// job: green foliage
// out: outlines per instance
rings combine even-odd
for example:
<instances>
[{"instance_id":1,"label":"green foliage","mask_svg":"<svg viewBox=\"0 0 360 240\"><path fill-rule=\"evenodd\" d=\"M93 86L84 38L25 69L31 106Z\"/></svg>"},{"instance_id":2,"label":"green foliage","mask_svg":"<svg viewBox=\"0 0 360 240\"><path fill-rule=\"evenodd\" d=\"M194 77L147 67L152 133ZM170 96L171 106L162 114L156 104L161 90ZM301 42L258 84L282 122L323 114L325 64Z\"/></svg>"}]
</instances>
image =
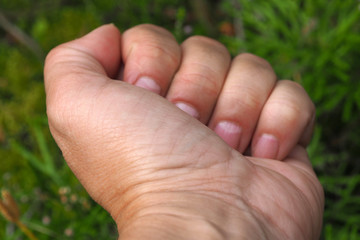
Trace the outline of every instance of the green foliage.
<instances>
[{"instance_id":1,"label":"green foliage","mask_svg":"<svg viewBox=\"0 0 360 240\"><path fill-rule=\"evenodd\" d=\"M11 149L21 155L23 159L29 162L32 167L33 167L42 174L46 175L47 178L52 180L56 185L61 186L65 184L61 177L55 165L55 160L51 153L47 143L45 139L45 136L40 128L37 124L31 124L30 126L32 131L33 131L36 142L39 149L39 155L38 157L34 151L34 153L27 149L15 140L11 140L10 143Z\"/></svg>"},{"instance_id":2,"label":"green foliage","mask_svg":"<svg viewBox=\"0 0 360 240\"><path fill-rule=\"evenodd\" d=\"M359 3L351 0L339 1L294 1L260 0L256 1L238 0L241 9L235 7L234 1L223 1L222 6L225 11L235 18L241 19L244 27L244 39L229 37L221 37L222 41L231 47L233 54L243 51L251 52L266 58L274 67L280 78L292 79L301 83L314 101L317 107L318 123L309 152L316 170L325 189L326 201L323 238L328 239L359 239L360 205L359 191L360 187L359 176L360 165L359 160L360 132L358 126L360 118L360 69L357 63L360 58L360 16Z\"/></svg>"},{"instance_id":3,"label":"green foliage","mask_svg":"<svg viewBox=\"0 0 360 240\"><path fill-rule=\"evenodd\" d=\"M210 19L200 13L195 1L165 0L120 0L78 0L74 1L58 0L49 1L13 0L0 0L0 11L16 26L29 35L47 52L56 45L83 35L101 24L113 22L123 31L132 26L143 23L158 24L172 31L180 42L192 34L202 34L214 36L225 44L233 55L246 51L262 56L271 63L280 78L291 79L300 83L305 87L317 106L318 124L315 130L313 141L308 150L316 170L325 189L326 205L322 239L360 239L360 160L360 130L357 125L360 120L360 69L358 65L360 57L360 17L359 2L351 0L310 0L292 1L270 0L212 0L204 1L208 6ZM42 69L44 61L38 59L32 49L28 49L0 27L0 160L1 186L10 189L20 205L23 220L36 234L41 239L107 239L116 237L115 227L109 215L91 200L63 161L61 154L50 134L46 122ZM21 232L0 218L0 239L17 239L21 237ZM234 34L224 34L218 29L224 21L234 27Z\"/></svg>"}]
</instances>

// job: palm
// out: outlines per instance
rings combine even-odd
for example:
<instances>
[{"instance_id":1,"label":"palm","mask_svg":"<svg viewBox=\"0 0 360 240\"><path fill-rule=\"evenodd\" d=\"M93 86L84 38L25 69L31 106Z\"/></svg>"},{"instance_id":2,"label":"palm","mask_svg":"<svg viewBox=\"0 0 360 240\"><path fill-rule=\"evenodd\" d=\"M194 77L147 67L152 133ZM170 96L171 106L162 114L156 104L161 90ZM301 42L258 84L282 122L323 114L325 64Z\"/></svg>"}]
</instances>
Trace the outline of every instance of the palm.
<instances>
[{"instance_id":1,"label":"palm","mask_svg":"<svg viewBox=\"0 0 360 240\"><path fill-rule=\"evenodd\" d=\"M256 166L258 175L252 178L253 183L249 189L250 194L246 194L250 204L258 214L262 214L267 220L273 224L274 229L282 233L285 239L315 239L317 236L313 229L317 229L321 228L321 223L322 201L322 190L315 176L309 166L302 165L296 166L298 162L289 163L263 159L249 159L258 166ZM284 161L297 161L300 159L287 159Z\"/></svg>"},{"instance_id":2,"label":"palm","mask_svg":"<svg viewBox=\"0 0 360 240\"><path fill-rule=\"evenodd\" d=\"M108 210L117 201L119 193L129 199L135 198L135 192L143 191L137 194L154 191L161 192L172 191L175 184L177 191L202 192L213 194L234 205L240 198L262 224L269 224L279 239L289 239L295 236L298 239L310 239L315 236L306 236L321 224L320 214L321 208L321 189L309 165L299 159L287 159L282 162L274 160L245 157L229 147L207 127L178 109L164 99L154 94L121 82L103 79L103 84L75 93L77 101L70 105L65 112L73 116L75 111L81 117L76 118L78 122L64 132L76 137L67 139L66 144L61 146L70 166L92 196ZM307 158L299 148L294 155L295 158ZM77 112L78 105L82 105L81 112ZM93 185L94 181L101 184ZM70 140L76 138L76 143ZM85 124L86 128L81 128Z\"/></svg>"}]
</instances>

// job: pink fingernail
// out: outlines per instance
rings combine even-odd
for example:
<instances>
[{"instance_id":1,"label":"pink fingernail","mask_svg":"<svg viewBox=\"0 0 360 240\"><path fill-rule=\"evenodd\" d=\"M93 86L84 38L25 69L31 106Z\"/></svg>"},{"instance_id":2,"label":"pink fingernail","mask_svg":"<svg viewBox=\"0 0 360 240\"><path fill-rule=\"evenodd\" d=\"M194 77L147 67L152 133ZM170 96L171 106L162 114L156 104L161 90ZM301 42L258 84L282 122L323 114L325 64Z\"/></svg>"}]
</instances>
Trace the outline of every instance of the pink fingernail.
<instances>
[{"instance_id":1,"label":"pink fingernail","mask_svg":"<svg viewBox=\"0 0 360 240\"><path fill-rule=\"evenodd\" d=\"M232 122L228 121L220 121L216 126L214 130L228 145L234 148L237 148L239 144L241 136L242 130L242 128L236 124Z\"/></svg>"},{"instance_id":2,"label":"pink fingernail","mask_svg":"<svg viewBox=\"0 0 360 240\"><path fill-rule=\"evenodd\" d=\"M160 94L161 90L160 86L151 78L144 76L145 77L140 77L135 84L137 86L146 89L155 93Z\"/></svg>"},{"instance_id":3,"label":"pink fingernail","mask_svg":"<svg viewBox=\"0 0 360 240\"><path fill-rule=\"evenodd\" d=\"M279 149L279 143L278 139L274 136L270 134L263 134L258 141L255 146L254 152L253 155L255 157L264 158L275 159L277 156Z\"/></svg>"},{"instance_id":4,"label":"pink fingernail","mask_svg":"<svg viewBox=\"0 0 360 240\"><path fill-rule=\"evenodd\" d=\"M197 119L199 118L199 114L197 110L193 107L187 104L182 102L175 103L175 105L180 109L187 113L193 117Z\"/></svg>"}]
</instances>

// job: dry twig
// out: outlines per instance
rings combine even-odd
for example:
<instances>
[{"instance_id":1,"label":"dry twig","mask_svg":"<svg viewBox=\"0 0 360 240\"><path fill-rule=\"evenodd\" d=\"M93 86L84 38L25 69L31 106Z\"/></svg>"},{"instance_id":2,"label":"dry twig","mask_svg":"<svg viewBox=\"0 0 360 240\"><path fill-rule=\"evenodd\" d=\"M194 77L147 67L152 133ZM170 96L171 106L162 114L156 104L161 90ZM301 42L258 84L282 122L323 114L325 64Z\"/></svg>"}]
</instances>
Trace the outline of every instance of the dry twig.
<instances>
[{"instance_id":1,"label":"dry twig","mask_svg":"<svg viewBox=\"0 0 360 240\"><path fill-rule=\"evenodd\" d=\"M17 205L15 201L11 195L7 190L3 190L1 191L2 199L0 199L0 213L9 221L16 224L30 240L37 240L37 239L34 234L30 231L26 225L21 222L20 217L20 212Z\"/></svg>"},{"instance_id":2,"label":"dry twig","mask_svg":"<svg viewBox=\"0 0 360 240\"><path fill-rule=\"evenodd\" d=\"M23 31L15 25L10 22L2 12L0 12L0 27L1 27L9 34L15 39L19 42L24 45L31 51L36 55L39 60L43 61L44 57L44 55L43 51L36 41L29 36Z\"/></svg>"}]
</instances>

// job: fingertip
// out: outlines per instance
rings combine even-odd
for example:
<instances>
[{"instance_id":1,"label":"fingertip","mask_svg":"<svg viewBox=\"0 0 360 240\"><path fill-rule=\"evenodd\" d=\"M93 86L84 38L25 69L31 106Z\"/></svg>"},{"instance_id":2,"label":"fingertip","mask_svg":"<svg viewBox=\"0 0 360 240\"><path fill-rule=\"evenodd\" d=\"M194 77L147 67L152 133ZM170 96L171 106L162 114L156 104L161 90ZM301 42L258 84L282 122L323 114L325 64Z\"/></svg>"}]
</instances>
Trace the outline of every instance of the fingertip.
<instances>
[{"instance_id":1,"label":"fingertip","mask_svg":"<svg viewBox=\"0 0 360 240\"><path fill-rule=\"evenodd\" d=\"M107 77L111 77L116 76L119 70L120 60L120 31L112 24L108 24L97 28L84 36L75 40L59 45L50 51L45 60L44 75L45 90L47 94L47 101L50 102L51 96L56 96L55 92L65 93L71 90L85 87L83 84L96 83L100 83L99 78L88 77L95 74L106 77L101 79L108 79Z\"/></svg>"},{"instance_id":2,"label":"fingertip","mask_svg":"<svg viewBox=\"0 0 360 240\"><path fill-rule=\"evenodd\" d=\"M121 34L117 27L111 23L99 27L82 37L66 44L67 45L83 52L84 53L89 55L101 64L105 71L108 76L114 78L118 73L121 60L120 44L121 40Z\"/></svg>"},{"instance_id":3,"label":"fingertip","mask_svg":"<svg viewBox=\"0 0 360 240\"><path fill-rule=\"evenodd\" d=\"M268 134L264 133L257 140L252 148L252 156L254 157L272 159L277 159L279 151L280 145L279 141L277 137L271 134Z\"/></svg>"},{"instance_id":4,"label":"fingertip","mask_svg":"<svg viewBox=\"0 0 360 240\"><path fill-rule=\"evenodd\" d=\"M181 50L179 45L173 35L166 29L150 24L142 24L127 30L123 33L121 47L123 64L125 65L122 80L131 84L136 85L161 95L165 94L171 81L173 76L178 68L181 58Z\"/></svg>"},{"instance_id":5,"label":"fingertip","mask_svg":"<svg viewBox=\"0 0 360 240\"><path fill-rule=\"evenodd\" d=\"M161 92L161 87L157 84L155 80L151 78L146 76L142 76L136 81L135 85L142 88L146 89L157 94L160 94Z\"/></svg>"},{"instance_id":6,"label":"fingertip","mask_svg":"<svg viewBox=\"0 0 360 240\"><path fill-rule=\"evenodd\" d=\"M264 106L258 121L253 140L252 145L253 150L252 154L257 157L269 158L282 160L286 157L296 144L302 144L306 145L311 137L314 121L312 120L315 113L315 109L311 100L301 85L287 80L280 80L276 85L270 96ZM271 139L277 139L277 143L275 143L276 141ZM277 145L277 152L275 150ZM273 137L269 137L271 134Z\"/></svg>"},{"instance_id":7,"label":"fingertip","mask_svg":"<svg viewBox=\"0 0 360 240\"><path fill-rule=\"evenodd\" d=\"M240 139L241 139L242 129L237 123L229 121L221 121L215 126L214 130L228 145L235 149L237 149L239 145Z\"/></svg>"}]
</instances>

